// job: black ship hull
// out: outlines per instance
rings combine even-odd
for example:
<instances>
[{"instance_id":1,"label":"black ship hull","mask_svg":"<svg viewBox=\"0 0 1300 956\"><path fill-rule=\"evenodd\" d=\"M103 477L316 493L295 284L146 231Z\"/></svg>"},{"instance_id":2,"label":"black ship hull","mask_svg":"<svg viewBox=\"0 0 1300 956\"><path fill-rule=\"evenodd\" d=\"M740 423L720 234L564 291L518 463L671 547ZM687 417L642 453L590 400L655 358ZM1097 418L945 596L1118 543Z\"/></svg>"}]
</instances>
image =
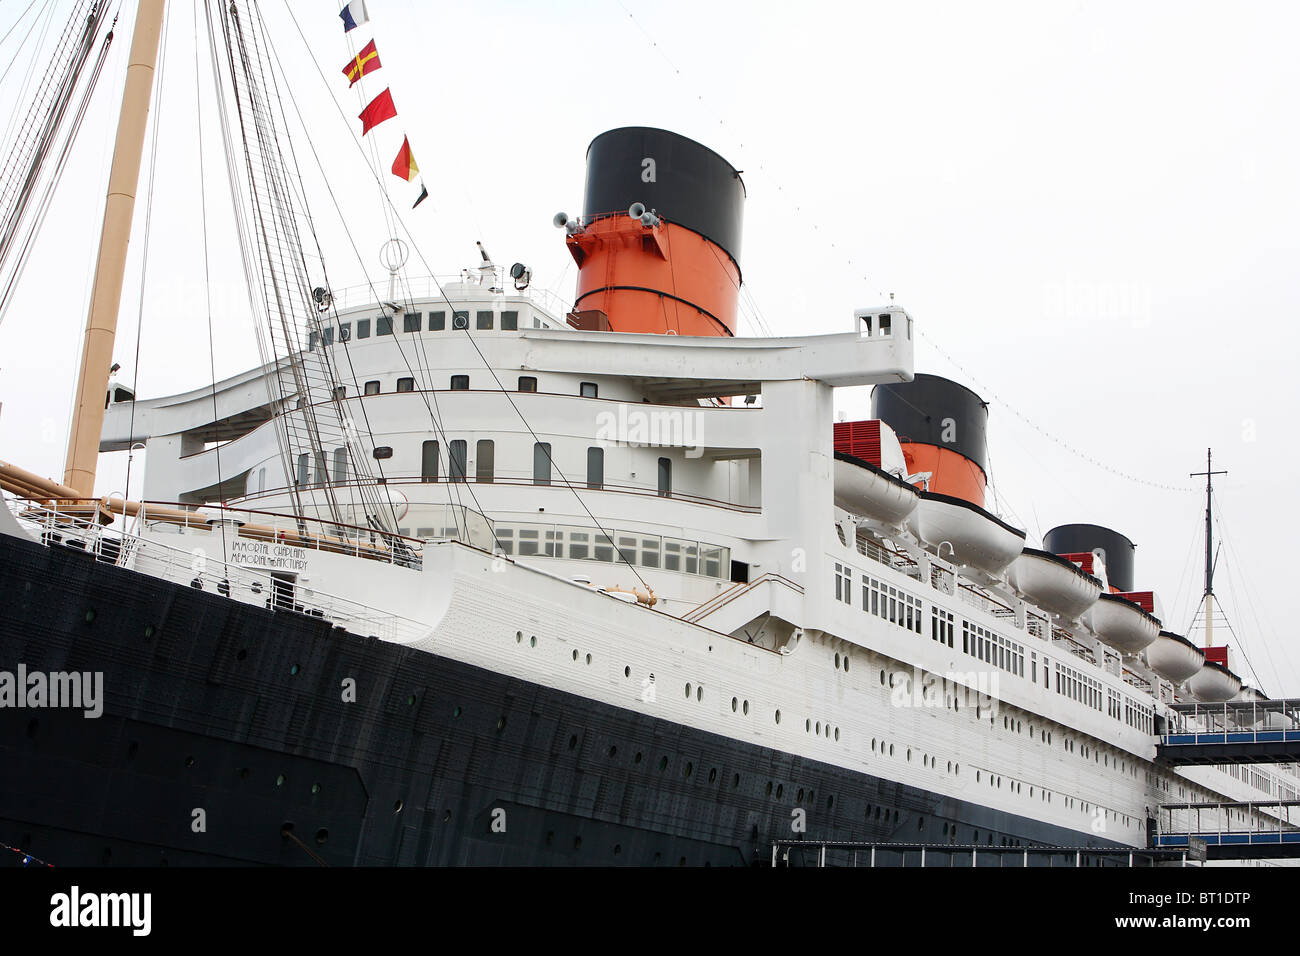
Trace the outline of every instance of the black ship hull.
<instances>
[{"instance_id":1,"label":"black ship hull","mask_svg":"<svg viewBox=\"0 0 1300 956\"><path fill-rule=\"evenodd\" d=\"M0 671L103 672L105 707L97 719L72 709L0 707L0 841L56 865L746 865L770 861L773 839L930 843L928 866L944 859L943 844L1113 846L1107 841L835 766L737 741L423 652L345 632L301 613L255 607L123 569L62 546L47 547L0 534ZM876 863L901 862L896 854L880 854ZM807 831L793 829L802 808Z\"/></svg>"}]
</instances>

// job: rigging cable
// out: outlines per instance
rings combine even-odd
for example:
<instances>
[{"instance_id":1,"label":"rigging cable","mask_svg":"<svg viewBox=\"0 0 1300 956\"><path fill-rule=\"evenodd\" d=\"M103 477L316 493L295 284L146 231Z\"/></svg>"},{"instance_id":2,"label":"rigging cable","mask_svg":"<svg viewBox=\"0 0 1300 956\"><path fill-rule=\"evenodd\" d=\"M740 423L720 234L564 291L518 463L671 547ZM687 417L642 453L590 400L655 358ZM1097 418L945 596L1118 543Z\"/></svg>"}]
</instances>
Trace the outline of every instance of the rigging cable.
<instances>
[{"instance_id":1,"label":"rigging cable","mask_svg":"<svg viewBox=\"0 0 1300 956\"><path fill-rule=\"evenodd\" d=\"M467 323L464 332L486 369L496 382L499 389L536 443L546 449L548 443L541 443L531 425L518 407L510 393L505 389L495 371L485 357L470 331ZM405 222L394 208L394 212L403 230L438 291L439 296L445 301L453 315L457 311L437 279ZM577 490L555 463L547 447L546 455L553 471L557 474L599 531L612 541L612 536L594 516ZM324 74L290 5L286 0L285 6L322 81L328 87ZM615 547L614 551L628 566L636 578L649 590L649 586L631 561L620 548ZM331 96L337 112L344 120L355 143L355 134L335 99ZM385 191L384 198L386 203L391 206L392 202Z\"/></svg>"}]
</instances>

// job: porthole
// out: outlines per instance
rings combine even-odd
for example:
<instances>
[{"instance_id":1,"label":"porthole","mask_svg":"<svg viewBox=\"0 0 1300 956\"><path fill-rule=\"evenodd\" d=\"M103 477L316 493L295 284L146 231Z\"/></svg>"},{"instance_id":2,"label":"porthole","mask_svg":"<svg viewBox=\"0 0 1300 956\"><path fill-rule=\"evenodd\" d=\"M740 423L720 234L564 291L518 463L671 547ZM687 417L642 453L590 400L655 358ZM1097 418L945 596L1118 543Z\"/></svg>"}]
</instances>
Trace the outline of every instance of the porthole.
<instances>
[{"instance_id":1,"label":"porthole","mask_svg":"<svg viewBox=\"0 0 1300 956\"><path fill-rule=\"evenodd\" d=\"M703 686L696 686L696 696L697 702L702 701L703 695Z\"/></svg>"},{"instance_id":2,"label":"porthole","mask_svg":"<svg viewBox=\"0 0 1300 956\"><path fill-rule=\"evenodd\" d=\"M732 783L733 789L738 788L740 783L740 775L736 772L733 776L733 781Z\"/></svg>"},{"instance_id":3,"label":"porthole","mask_svg":"<svg viewBox=\"0 0 1300 956\"><path fill-rule=\"evenodd\" d=\"M637 764L641 763L643 754L641 752L637 752L634 757L634 763Z\"/></svg>"},{"instance_id":4,"label":"porthole","mask_svg":"<svg viewBox=\"0 0 1300 956\"><path fill-rule=\"evenodd\" d=\"M516 643L522 643L522 632L517 630L516 635Z\"/></svg>"},{"instance_id":5,"label":"porthole","mask_svg":"<svg viewBox=\"0 0 1300 956\"><path fill-rule=\"evenodd\" d=\"M453 710L453 718L459 718L463 712L461 706L456 706Z\"/></svg>"},{"instance_id":6,"label":"porthole","mask_svg":"<svg viewBox=\"0 0 1300 956\"><path fill-rule=\"evenodd\" d=\"M506 725L507 720L504 715L499 718L496 727L498 732L502 731Z\"/></svg>"},{"instance_id":7,"label":"porthole","mask_svg":"<svg viewBox=\"0 0 1300 956\"><path fill-rule=\"evenodd\" d=\"M663 758L662 756L659 766L660 773L667 769L668 763L668 759L665 755Z\"/></svg>"},{"instance_id":8,"label":"porthole","mask_svg":"<svg viewBox=\"0 0 1300 956\"><path fill-rule=\"evenodd\" d=\"M849 656L846 654L843 659L843 667L846 674L849 670Z\"/></svg>"},{"instance_id":9,"label":"porthole","mask_svg":"<svg viewBox=\"0 0 1300 956\"><path fill-rule=\"evenodd\" d=\"M87 609L85 613L85 622L88 624L92 623L95 619L96 613L94 609Z\"/></svg>"},{"instance_id":10,"label":"porthole","mask_svg":"<svg viewBox=\"0 0 1300 956\"><path fill-rule=\"evenodd\" d=\"M831 809L833 807L833 803L834 799L833 795L829 795L827 799L827 809Z\"/></svg>"},{"instance_id":11,"label":"porthole","mask_svg":"<svg viewBox=\"0 0 1300 956\"><path fill-rule=\"evenodd\" d=\"M831 735L831 726L828 722L825 726L825 736L829 739Z\"/></svg>"},{"instance_id":12,"label":"porthole","mask_svg":"<svg viewBox=\"0 0 1300 956\"><path fill-rule=\"evenodd\" d=\"M776 797L778 800L782 798L783 794L783 784L778 784L776 788Z\"/></svg>"},{"instance_id":13,"label":"porthole","mask_svg":"<svg viewBox=\"0 0 1300 956\"><path fill-rule=\"evenodd\" d=\"M624 673L625 678L630 676L630 666L625 666Z\"/></svg>"},{"instance_id":14,"label":"porthole","mask_svg":"<svg viewBox=\"0 0 1300 956\"><path fill-rule=\"evenodd\" d=\"M300 669L300 665L296 664L291 665L290 672L291 676L295 676L299 673Z\"/></svg>"},{"instance_id":15,"label":"porthole","mask_svg":"<svg viewBox=\"0 0 1300 956\"><path fill-rule=\"evenodd\" d=\"M692 684L688 682L685 686L685 697L689 700L692 695Z\"/></svg>"},{"instance_id":16,"label":"porthole","mask_svg":"<svg viewBox=\"0 0 1300 956\"><path fill-rule=\"evenodd\" d=\"M881 686L885 686L886 680L885 673L882 669L880 672L880 682Z\"/></svg>"},{"instance_id":17,"label":"porthole","mask_svg":"<svg viewBox=\"0 0 1300 956\"><path fill-rule=\"evenodd\" d=\"M146 625L144 632L144 636L146 640L150 639L155 634L155 630L153 625Z\"/></svg>"},{"instance_id":18,"label":"porthole","mask_svg":"<svg viewBox=\"0 0 1300 956\"><path fill-rule=\"evenodd\" d=\"M768 781L766 788L766 795L771 796L773 792L774 786L773 781Z\"/></svg>"},{"instance_id":19,"label":"porthole","mask_svg":"<svg viewBox=\"0 0 1300 956\"><path fill-rule=\"evenodd\" d=\"M811 732L811 719L806 719L805 725L806 724L805 728L806 732Z\"/></svg>"},{"instance_id":20,"label":"porthole","mask_svg":"<svg viewBox=\"0 0 1300 956\"><path fill-rule=\"evenodd\" d=\"M530 647L536 647L537 640L535 635L530 637Z\"/></svg>"},{"instance_id":21,"label":"porthole","mask_svg":"<svg viewBox=\"0 0 1300 956\"><path fill-rule=\"evenodd\" d=\"M892 757L894 754L894 745L891 743L889 746L889 755Z\"/></svg>"},{"instance_id":22,"label":"porthole","mask_svg":"<svg viewBox=\"0 0 1300 956\"><path fill-rule=\"evenodd\" d=\"M693 764L688 761L685 766L684 771L684 777L688 779L692 776L693 770Z\"/></svg>"},{"instance_id":23,"label":"porthole","mask_svg":"<svg viewBox=\"0 0 1300 956\"><path fill-rule=\"evenodd\" d=\"M286 778L284 774L278 774L275 783L276 788L281 787L286 783Z\"/></svg>"},{"instance_id":24,"label":"porthole","mask_svg":"<svg viewBox=\"0 0 1300 956\"><path fill-rule=\"evenodd\" d=\"M578 740L577 735L575 734L570 737L568 744L568 750L575 750Z\"/></svg>"},{"instance_id":25,"label":"porthole","mask_svg":"<svg viewBox=\"0 0 1300 956\"><path fill-rule=\"evenodd\" d=\"M777 709L774 716L776 724L779 724L781 719L781 713L779 709Z\"/></svg>"},{"instance_id":26,"label":"porthole","mask_svg":"<svg viewBox=\"0 0 1300 956\"><path fill-rule=\"evenodd\" d=\"M742 711L744 715L748 715L749 711L749 704L748 700L744 700L742 706Z\"/></svg>"},{"instance_id":27,"label":"porthole","mask_svg":"<svg viewBox=\"0 0 1300 956\"><path fill-rule=\"evenodd\" d=\"M821 730L821 722L817 721L815 725L815 733L820 736Z\"/></svg>"},{"instance_id":28,"label":"porthole","mask_svg":"<svg viewBox=\"0 0 1300 956\"><path fill-rule=\"evenodd\" d=\"M736 712L738 708L739 699L733 696L731 703L731 708L733 712Z\"/></svg>"},{"instance_id":29,"label":"porthole","mask_svg":"<svg viewBox=\"0 0 1300 956\"><path fill-rule=\"evenodd\" d=\"M617 753L617 748L615 745L611 745L608 750L607 753L610 758L615 757Z\"/></svg>"},{"instance_id":30,"label":"porthole","mask_svg":"<svg viewBox=\"0 0 1300 956\"><path fill-rule=\"evenodd\" d=\"M572 660L576 662L578 659L579 651L576 649L574 649L571 654Z\"/></svg>"},{"instance_id":31,"label":"porthole","mask_svg":"<svg viewBox=\"0 0 1300 956\"><path fill-rule=\"evenodd\" d=\"M834 660L835 668L839 670L841 663L841 658L839 653L834 654Z\"/></svg>"},{"instance_id":32,"label":"porthole","mask_svg":"<svg viewBox=\"0 0 1300 956\"><path fill-rule=\"evenodd\" d=\"M616 844L613 849L613 854L618 857L621 853L621 844Z\"/></svg>"},{"instance_id":33,"label":"porthole","mask_svg":"<svg viewBox=\"0 0 1300 956\"><path fill-rule=\"evenodd\" d=\"M395 801L393 809L393 813L396 814L401 812L404 806L403 800L399 799Z\"/></svg>"},{"instance_id":34,"label":"porthole","mask_svg":"<svg viewBox=\"0 0 1300 956\"><path fill-rule=\"evenodd\" d=\"M408 697L406 701L407 706L413 706L416 701L416 695L412 693Z\"/></svg>"},{"instance_id":35,"label":"porthole","mask_svg":"<svg viewBox=\"0 0 1300 956\"><path fill-rule=\"evenodd\" d=\"M325 828L320 828L317 832L315 838L318 845L322 845L328 840L328 830Z\"/></svg>"},{"instance_id":36,"label":"porthole","mask_svg":"<svg viewBox=\"0 0 1300 956\"><path fill-rule=\"evenodd\" d=\"M321 791L321 786L318 782L312 783L311 792L313 794L317 794Z\"/></svg>"},{"instance_id":37,"label":"porthole","mask_svg":"<svg viewBox=\"0 0 1300 956\"><path fill-rule=\"evenodd\" d=\"M708 779L711 784L716 780L717 772L716 768L711 768Z\"/></svg>"},{"instance_id":38,"label":"porthole","mask_svg":"<svg viewBox=\"0 0 1300 956\"><path fill-rule=\"evenodd\" d=\"M589 666L592 662L592 656L589 652L585 656L585 664Z\"/></svg>"}]
</instances>

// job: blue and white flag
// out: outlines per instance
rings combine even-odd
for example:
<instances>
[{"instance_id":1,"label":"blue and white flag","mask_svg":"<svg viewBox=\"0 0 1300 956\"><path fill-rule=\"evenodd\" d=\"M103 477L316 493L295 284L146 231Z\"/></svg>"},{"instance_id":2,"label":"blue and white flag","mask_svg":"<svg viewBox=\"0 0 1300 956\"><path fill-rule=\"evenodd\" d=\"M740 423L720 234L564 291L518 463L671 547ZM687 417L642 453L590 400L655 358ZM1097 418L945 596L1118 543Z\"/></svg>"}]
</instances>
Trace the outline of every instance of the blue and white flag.
<instances>
[{"instance_id":1,"label":"blue and white flag","mask_svg":"<svg viewBox=\"0 0 1300 956\"><path fill-rule=\"evenodd\" d=\"M368 15L364 0L352 0L343 9L339 15L343 22L345 33L368 21Z\"/></svg>"}]
</instances>

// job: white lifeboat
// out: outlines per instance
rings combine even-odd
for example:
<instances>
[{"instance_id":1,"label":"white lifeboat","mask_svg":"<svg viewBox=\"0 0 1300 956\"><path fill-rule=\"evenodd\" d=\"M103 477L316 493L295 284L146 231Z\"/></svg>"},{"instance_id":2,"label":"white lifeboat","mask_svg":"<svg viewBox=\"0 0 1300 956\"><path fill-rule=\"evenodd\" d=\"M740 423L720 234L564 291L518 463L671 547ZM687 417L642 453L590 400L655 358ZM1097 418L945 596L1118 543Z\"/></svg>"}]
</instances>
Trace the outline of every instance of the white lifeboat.
<instances>
[{"instance_id":1,"label":"white lifeboat","mask_svg":"<svg viewBox=\"0 0 1300 956\"><path fill-rule=\"evenodd\" d=\"M1042 609L1055 612L1070 620L1076 620L1097 601L1103 590L1101 582L1066 559L1046 551L1026 548L1009 566L1007 577L1010 584L1028 599Z\"/></svg>"},{"instance_id":2,"label":"white lifeboat","mask_svg":"<svg viewBox=\"0 0 1300 956\"><path fill-rule=\"evenodd\" d=\"M1199 648L1186 638L1168 631L1161 630L1156 639L1146 650L1148 664L1160 676L1176 684L1180 684L1200 671L1205 661L1204 651Z\"/></svg>"},{"instance_id":3,"label":"white lifeboat","mask_svg":"<svg viewBox=\"0 0 1300 956\"><path fill-rule=\"evenodd\" d=\"M1087 613L1085 621L1103 643L1126 654L1137 654L1157 640L1160 630L1160 621L1137 604L1111 593L1102 593L1099 600Z\"/></svg>"},{"instance_id":4,"label":"white lifeboat","mask_svg":"<svg viewBox=\"0 0 1300 956\"><path fill-rule=\"evenodd\" d=\"M916 509L920 495L915 487L866 461L843 452L836 451L834 457L834 488L835 504L855 515L875 519L887 525L900 525Z\"/></svg>"},{"instance_id":5,"label":"white lifeboat","mask_svg":"<svg viewBox=\"0 0 1300 956\"><path fill-rule=\"evenodd\" d=\"M1205 702L1225 702L1230 700L1240 692L1243 683L1239 677L1222 665L1207 660L1200 670L1187 681L1187 689L1199 700Z\"/></svg>"},{"instance_id":6,"label":"white lifeboat","mask_svg":"<svg viewBox=\"0 0 1300 956\"><path fill-rule=\"evenodd\" d=\"M931 492L921 492L919 505L908 519L908 526L919 539L935 549L939 556L994 574L1001 572L1023 551L1026 536L1024 531L1017 529L972 503L959 498Z\"/></svg>"}]
</instances>

